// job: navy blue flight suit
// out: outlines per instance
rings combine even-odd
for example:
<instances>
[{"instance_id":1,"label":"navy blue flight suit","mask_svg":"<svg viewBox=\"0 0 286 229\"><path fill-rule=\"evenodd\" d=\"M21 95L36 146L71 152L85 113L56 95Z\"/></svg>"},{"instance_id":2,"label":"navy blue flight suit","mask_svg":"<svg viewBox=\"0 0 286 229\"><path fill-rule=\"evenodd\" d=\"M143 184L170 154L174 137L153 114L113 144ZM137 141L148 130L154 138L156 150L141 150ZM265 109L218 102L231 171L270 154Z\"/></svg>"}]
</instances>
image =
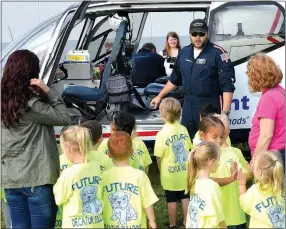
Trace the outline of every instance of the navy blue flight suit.
<instances>
[{"instance_id":1,"label":"navy blue flight suit","mask_svg":"<svg viewBox=\"0 0 286 229\"><path fill-rule=\"evenodd\" d=\"M199 128L200 119L199 110L201 105L213 103L221 111L220 98L223 92L234 92L235 73L234 68L227 54L223 48L215 45L208 41L207 43L196 59L194 59L194 48L192 44L183 48L178 55L172 74L170 77L170 82L175 85L178 86L182 85L185 93L182 115L182 124L187 128L192 139Z\"/></svg>"}]
</instances>

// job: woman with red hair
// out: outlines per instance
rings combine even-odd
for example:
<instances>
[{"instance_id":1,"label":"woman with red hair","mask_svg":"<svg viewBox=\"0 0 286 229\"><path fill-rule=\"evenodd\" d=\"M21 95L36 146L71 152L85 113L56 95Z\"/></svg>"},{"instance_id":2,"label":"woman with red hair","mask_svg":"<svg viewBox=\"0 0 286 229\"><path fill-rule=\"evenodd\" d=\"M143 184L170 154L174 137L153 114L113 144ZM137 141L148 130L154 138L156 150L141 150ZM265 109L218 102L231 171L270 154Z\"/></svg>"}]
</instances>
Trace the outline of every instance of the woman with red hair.
<instances>
[{"instance_id":1,"label":"woman with red hair","mask_svg":"<svg viewBox=\"0 0 286 229\"><path fill-rule=\"evenodd\" d=\"M54 228L57 210L53 193L53 186L56 182L59 176L60 170L59 155L53 126L61 126L70 124L71 120L66 107L62 98L54 89L50 89L43 81L39 79L40 66L38 57L33 53L27 50L17 50L10 55L5 66L1 83L1 95L2 99L1 103L2 141L1 143L2 183L7 201L10 210L13 228Z\"/></svg>"},{"instance_id":2,"label":"woman with red hair","mask_svg":"<svg viewBox=\"0 0 286 229\"><path fill-rule=\"evenodd\" d=\"M285 165L285 89L279 85L283 77L283 75L280 69L273 60L273 59L263 54L259 53L251 57L247 65L248 82L250 90L257 92L263 92L260 99L252 121L252 126L249 137L249 143L252 156L254 156L262 150L276 150L280 152Z\"/></svg>"}]
</instances>

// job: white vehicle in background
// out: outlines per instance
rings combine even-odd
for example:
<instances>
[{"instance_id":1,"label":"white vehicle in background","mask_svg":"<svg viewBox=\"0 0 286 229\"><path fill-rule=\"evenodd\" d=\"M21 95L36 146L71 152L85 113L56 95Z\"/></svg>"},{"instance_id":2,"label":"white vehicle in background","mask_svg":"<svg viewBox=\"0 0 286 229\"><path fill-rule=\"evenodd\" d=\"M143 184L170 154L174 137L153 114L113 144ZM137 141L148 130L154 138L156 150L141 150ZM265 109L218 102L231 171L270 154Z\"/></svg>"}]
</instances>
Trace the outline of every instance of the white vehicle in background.
<instances>
[{"instance_id":1,"label":"white vehicle in background","mask_svg":"<svg viewBox=\"0 0 286 229\"><path fill-rule=\"evenodd\" d=\"M252 55L258 52L263 52L272 57L281 68L284 75L285 63L285 2L265 1L197 2L186 0L120 0L106 0L104 1L84 1L80 4L72 6L41 24L21 38L15 41L4 50L1 62L3 68L9 55L17 49L28 49L36 53L40 59L41 66L40 77L50 86L56 87L64 96L74 122L77 123L83 115L87 119L97 119L103 124L104 138L109 136L110 111L122 109L121 105L107 104L105 84L111 73L111 65L120 61L126 64L126 47L133 45L134 53L146 42L153 42L158 47L162 48L168 31L177 31L181 39L182 47L189 44L188 28L191 21L196 18L203 18L209 23L209 37L212 42L222 47L228 52L235 67L236 78L235 89L230 118L231 130L231 139L233 143L246 142L251 124L251 118L256 108L259 98L259 94L251 94L248 89L246 70L247 59ZM154 111L147 109L152 98L159 93L161 87L152 85L145 88L136 88L142 102L134 93L131 105L127 110L136 117L137 125L137 135L147 143L153 143L158 130L162 127L163 123L158 110ZM109 18L116 14L128 15L129 21L122 21L117 32L110 27ZM179 87L171 96L182 99L183 95ZM67 88L74 90L71 94L65 94ZM55 130L58 137L60 126ZM87 90L82 90L77 86L83 86ZM66 73L63 77L59 68ZM282 83L284 88L285 77ZM85 95L91 93L89 97Z\"/></svg>"}]
</instances>

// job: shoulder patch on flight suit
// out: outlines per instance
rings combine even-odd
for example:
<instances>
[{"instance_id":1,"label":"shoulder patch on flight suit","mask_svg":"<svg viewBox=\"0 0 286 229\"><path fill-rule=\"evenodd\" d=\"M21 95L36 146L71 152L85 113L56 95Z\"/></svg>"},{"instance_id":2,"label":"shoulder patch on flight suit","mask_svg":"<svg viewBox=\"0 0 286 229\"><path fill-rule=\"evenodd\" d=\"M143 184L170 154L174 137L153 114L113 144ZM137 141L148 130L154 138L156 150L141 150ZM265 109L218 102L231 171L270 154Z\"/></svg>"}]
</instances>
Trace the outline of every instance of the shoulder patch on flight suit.
<instances>
[{"instance_id":1,"label":"shoulder patch on flight suit","mask_svg":"<svg viewBox=\"0 0 286 229\"><path fill-rule=\"evenodd\" d=\"M213 47L220 50L222 53L221 55L220 53L221 60L224 61L228 62L229 58L230 59L228 54L227 53L222 47L215 45Z\"/></svg>"},{"instance_id":2,"label":"shoulder patch on flight suit","mask_svg":"<svg viewBox=\"0 0 286 229\"><path fill-rule=\"evenodd\" d=\"M226 53L226 52L222 47L215 45L213 45L213 47L218 49L222 51L222 53Z\"/></svg>"}]
</instances>

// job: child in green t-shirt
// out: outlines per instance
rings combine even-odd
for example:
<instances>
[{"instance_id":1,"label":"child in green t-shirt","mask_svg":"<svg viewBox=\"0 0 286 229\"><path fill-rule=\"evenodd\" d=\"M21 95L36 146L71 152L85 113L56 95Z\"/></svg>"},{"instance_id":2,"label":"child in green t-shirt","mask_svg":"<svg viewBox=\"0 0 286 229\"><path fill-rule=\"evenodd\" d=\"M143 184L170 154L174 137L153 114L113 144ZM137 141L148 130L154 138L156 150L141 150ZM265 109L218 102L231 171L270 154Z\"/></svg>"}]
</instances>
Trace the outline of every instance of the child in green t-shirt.
<instances>
[{"instance_id":1,"label":"child in green t-shirt","mask_svg":"<svg viewBox=\"0 0 286 229\"><path fill-rule=\"evenodd\" d=\"M157 158L157 161L160 172L161 185L165 191L168 204L169 221L170 221L169 227L176 227L176 213L177 201L181 201L184 215L183 227L186 225L186 219L189 200L189 195L185 194L187 175L187 161L189 152L192 148L192 144L187 129L179 123L181 112L181 105L175 98L165 98L160 105L160 112L165 123L161 130L157 133L154 150L154 153Z\"/></svg>"},{"instance_id":2,"label":"child in green t-shirt","mask_svg":"<svg viewBox=\"0 0 286 229\"><path fill-rule=\"evenodd\" d=\"M114 114L113 117L110 127L111 135L118 131L123 131L129 134L132 138L133 151L134 151L133 155L131 157L129 162L132 167L145 171L146 174L148 174L148 168L149 166L152 162L149 152L144 142L143 141L132 134L134 131L136 127L136 122L135 117L125 112L119 111ZM103 153L108 154L108 150L107 143L108 139L104 139L98 148L98 151Z\"/></svg>"},{"instance_id":3,"label":"child in green t-shirt","mask_svg":"<svg viewBox=\"0 0 286 229\"><path fill-rule=\"evenodd\" d=\"M114 167L103 173L103 190L102 194L104 203L104 210L103 212L105 228L147 228L147 222L146 217L147 215L149 228L156 228L155 216L153 209L153 204L157 202L158 199L153 190L149 179L145 172L134 168L129 165L129 160L133 153L131 136L127 133L123 131L117 131L111 135L111 136L108 140L108 144L109 156L113 159Z\"/></svg>"},{"instance_id":4,"label":"child in green t-shirt","mask_svg":"<svg viewBox=\"0 0 286 229\"><path fill-rule=\"evenodd\" d=\"M208 116L215 115L213 114L218 114L218 109L215 105L211 104L205 104L200 107L200 121L204 118ZM200 135L198 130L193 140L193 144L196 145L201 142L201 140ZM231 141L229 137L229 135L226 140L228 145L231 146Z\"/></svg>"}]
</instances>

